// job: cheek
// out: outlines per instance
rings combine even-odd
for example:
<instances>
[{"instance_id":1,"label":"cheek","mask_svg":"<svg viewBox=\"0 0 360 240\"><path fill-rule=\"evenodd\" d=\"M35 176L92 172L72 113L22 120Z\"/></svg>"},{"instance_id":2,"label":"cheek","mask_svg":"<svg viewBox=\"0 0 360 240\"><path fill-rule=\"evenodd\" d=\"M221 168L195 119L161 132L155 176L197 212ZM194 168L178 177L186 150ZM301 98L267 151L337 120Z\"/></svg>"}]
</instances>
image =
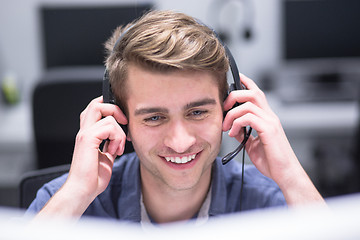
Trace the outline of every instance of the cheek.
<instances>
[{"instance_id":1,"label":"cheek","mask_svg":"<svg viewBox=\"0 0 360 240\"><path fill-rule=\"evenodd\" d=\"M212 144L217 144L221 142L222 134L222 118L218 118L220 119L215 119L214 121L204 124L196 126L196 130L198 137Z\"/></svg>"},{"instance_id":2,"label":"cheek","mask_svg":"<svg viewBox=\"0 0 360 240\"><path fill-rule=\"evenodd\" d=\"M143 126L140 124L129 124L129 139L132 143L136 152L147 152L158 144L158 140L162 138L161 133L160 131L156 131Z\"/></svg>"}]
</instances>

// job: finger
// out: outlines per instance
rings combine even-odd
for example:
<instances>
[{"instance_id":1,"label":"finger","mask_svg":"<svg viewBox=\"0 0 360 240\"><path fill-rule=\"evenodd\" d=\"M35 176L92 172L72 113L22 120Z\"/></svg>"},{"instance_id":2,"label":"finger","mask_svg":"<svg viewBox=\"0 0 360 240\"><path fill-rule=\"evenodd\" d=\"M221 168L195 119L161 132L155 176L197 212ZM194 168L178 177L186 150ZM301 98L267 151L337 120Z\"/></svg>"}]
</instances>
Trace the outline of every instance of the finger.
<instances>
[{"instance_id":1,"label":"finger","mask_svg":"<svg viewBox=\"0 0 360 240\"><path fill-rule=\"evenodd\" d=\"M126 141L126 135L123 130L115 120L113 117L109 116L99 121L96 125L96 129L97 127L99 132L97 136L101 141L102 141L106 139L108 140L105 145L104 148L103 152L107 152L111 154L112 155L114 155L119 152L123 149Z\"/></svg>"},{"instance_id":2,"label":"finger","mask_svg":"<svg viewBox=\"0 0 360 240\"><path fill-rule=\"evenodd\" d=\"M92 100L81 113L80 116L80 128L82 128L92 125L89 123L93 122L94 123L101 119L101 116L96 116L94 113L94 111L98 108L96 107L100 105L99 104L103 103L103 97L101 96ZM89 117L92 116L92 119Z\"/></svg>"},{"instance_id":3,"label":"finger","mask_svg":"<svg viewBox=\"0 0 360 240\"><path fill-rule=\"evenodd\" d=\"M252 102L254 97L253 97L251 92L248 90L239 90L235 91L232 91L225 100L224 103L224 110L227 111L234 107L235 104L238 103L242 104L246 102Z\"/></svg>"},{"instance_id":4,"label":"finger","mask_svg":"<svg viewBox=\"0 0 360 240\"><path fill-rule=\"evenodd\" d=\"M255 115L250 113L248 113L246 114L240 118L235 119L228 133L229 136L239 138L237 137L242 137L242 134L241 134L244 127L249 126L256 130L257 131L259 130L260 132L264 130L262 126L266 125L264 121L262 119Z\"/></svg>"},{"instance_id":5,"label":"finger","mask_svg":"<svg viewBox=\"0 0 360 240\"><path fill-rule=\"evenodd\" d=\"M103 101L103 97L101 96L96 98L95 98L92 100L90 102L82 112L81 114L85 114L89 111L89 107L93 104L98 103L102 103Z\"/></svg>"},{"instance_id":6,"label":"finger","mask_svg":"<svg viewBox=\"0 0 360 240\"><path fill-rule=\"evenodd\" d=\"M252 94L253 99L257 101L252 101L263 108L267 108L266 109L271 111L271 109L267 101L266 97L264 93L253 80L243 74L240 74L241 81L243 82L246 87Z\"/></svg>"},{"instance_id":7,"label":"finger","mask_svg":"<svg viewBox=\"0 0 360 240\"><path fill-rule=\"evenodd\" d=\"M124 125L128 123L126 116L123 113L118 106L111 104L107 104L92 102L88 107L86 111L82 116L81 127L87 127L92 125L103 118L109 116L113 116L117 122Z\"/></svg>"},{"instance_id":8,"label":"finger","mask_svg":"<svg viewBox=\"0 0 360 240\"><path fill-rule=\"evenodd\" d=\"M128 122L127 118L120 108L116 105L107 103L103 104L102 103L101 113L103 117L110 116L114 117L114 118L119 124L126 125Z\"/></svg>"},{"instance_id":9,"label":"finger","mask_svg":"<svg viewBox=\"0 0 360 240\"><path fill-rule=\"evenodd\" d=\"M109 141L105 141L105 142L102 152L106 154L106 155L109 154L113 157L111 158L117 158L115 157L120 156L124 153L126 140L124 139L122 139L118 145L116 142L108 140ZM110 144L110 150L109 151L109 146ZM111 146L110 143L111 143L113 144Z\"/></svg>"},{"instance_id":10,"label":"finger","mask_svg":"<svg viewBox=\"0 0 360 240\"><path fill-rule=\"evenodd\" d=\"M126 116L124 114L119 107L113 104L103 103L102 102L102 96L91 101L84 111L81 113L80 118L80 126L81 128L88 127L92 125L103 118L109 116L113 116L117 122L124 125L128 123Z\"/></svg>"},{"instance_id":11,"label":"finger","mask_svg":"<svg viewBox=\"0 0 360 240\"><path fill-rule=\"evenodd\" d=\"M105 144L106 146L104 152L107 152L113 155L118 151L120 145L124 145L126 140L126 136L124 132L120 126L111 115L97 122L93 125L91 127L87 128L80 129L79 133L77 134L76 145L80 145L87 146L92 149L98 149L103 140L108 140L109 143Z\"/></svg>"},{"instance_id":12,"label":"finger","mask_svg":"<svg viewBox=\"0 0 360 240\"><path fill-rule=\"evenodd\" d=\"M247 102L229 111L225 117L223 124L223 131L230 131L229 135L233 137L239 133L243 127L250 126L257 131L263 131L267 125L270 130L270 126L277 123L273 120L274 116L261 108L250 102ZM248 117L252 115L254 117ZM251 122L255 120L257 122ZM244 117L247 116L247 118Z\"/></svg>"},{"instance_id":13,"label":"finger","mask_svg":"<svg viewBox=\"0 0 360 240\"><path fill-rule=\"evenodd\" d=\"M241 73L240 72L240 77L241 83L247 88L245 89L252 90L258 90L262 91L260 89L254 81L245 75Z\"/></svg>"},{"instance_id":14,"label":"finger","mask_svg":"<svg viewBox=\"0 0 360 240\"><path fill-rule=\"evenodd\" d=\"M233 91L229 93L229 94L225 100L223 104L224 111L228 111L229 110L237 103L241 103L242 99L245 99L245 91L248 91L246 90L241 90L237 91Z\"/></svg>"},{"instance_id":15,"label":"finger","mask_svg":"<svg viewBox=\"0 0 360 240\"><path fill-rule=\"evenodd\" d=\"M280 121L278 118L274 118L270 116L258 116L251 113L247 113L241 117L234 120L232 125L228 133L229 136L232 137L239 138L239 134L242 128L246 126L250 126L256 131L258 136L260 137L263 144L269 144L278 136L283 133Z\"/></svg>"},{"instance_id":16,"label":"finger","mask_svg":"<svg viewBox=\"0 0 360 240\"><path fill-rule=\"evenodd\" d=\"M111 178L113 165L114 163L115 158L113 156L109 156L109 154L104 154L100 152L99 153L98 173L98 189L97 195L103 192L106 188Z\"/></svg>"},{"instance_id":17,"label":"finger","mask_svg":"<svg viewBox=\"0 0 360 240\"><path fill-rule=\"evenodd\" d=\"M238 90L236 91L232 91L229 95L224 102L224 110L227 111L233 107L236 103L238 103L242 104L246 102L250 102L258 106L259 107L264 109L268 111L272 111L271 110L268 104L264 93L260 90Z\"/></svg>"},{"instance_id":18,"label":"finger","mask_svg":"<svg viewBox=\"0 0 360 240\"><path fill-rule=\"evenodd\" d=\"M251 113L258 116L262 116L265 117L266 113L260 108L252 103L248 102L245 103L237 107L230 110L226 115L223 122L223 131L228 131L231 127L232 126L235 119L239 118L248 113Z\"/></svg>"},{"instance_id":19,"label":"finger","mask_svg":"<svg viewBox=\"0 0 360 240\"><path fill-rule=\"evenodd\" d=\"M119 156L123 155L125 148L126 140L125 140L122 142L121 143L118 147L117 152L116 150L116 155Z\"/></svg>"},{"instance_id":20,"label":"finger","mask_svg":"<svg viewBox=\"0 0 360 240\"><path fill-rule=\"evenodd\" d=\"M114 156L118 155L122 155L125 143L125 137L123 138L119 138L112 140L107 141L109 142L107 150L107 152Z\"/></svg>"}]
</instances>

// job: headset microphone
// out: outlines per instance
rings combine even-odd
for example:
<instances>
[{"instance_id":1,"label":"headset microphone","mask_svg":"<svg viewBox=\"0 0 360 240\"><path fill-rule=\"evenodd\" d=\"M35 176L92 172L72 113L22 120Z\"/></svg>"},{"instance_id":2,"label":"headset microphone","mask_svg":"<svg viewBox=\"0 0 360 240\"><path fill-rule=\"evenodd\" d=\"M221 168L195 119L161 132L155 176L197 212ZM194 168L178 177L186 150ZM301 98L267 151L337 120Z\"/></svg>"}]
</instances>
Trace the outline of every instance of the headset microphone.
<instances>
[{"instance_id":1,"label":"headset microphone","mask_svg":"<svg viewBox=\"0 0 360 240\"><path fill-rule=\"evenodd\" d=\"M229 60L231 74L233 78L233 83L230 84L229 89L229 93L236 90L242 90L246 89L244 85L242 85L238 68L235 60L232 54L229 49L226 45L220 38L217 33L213 30L212 30L217 37L220 42L224 47L227 56ZM244 138L243 140L237 148L233 151L229 153L222 158L222 164L224 165L226 164L234 158L244 147L247 141L250 136L252 131L251 127L246 128L246 127L243 128L244 134ZM238 104L236 104L232 107L234 107L238 106ZM244 164L244 159L242 161Z\"/></svg>"}]
</instances>

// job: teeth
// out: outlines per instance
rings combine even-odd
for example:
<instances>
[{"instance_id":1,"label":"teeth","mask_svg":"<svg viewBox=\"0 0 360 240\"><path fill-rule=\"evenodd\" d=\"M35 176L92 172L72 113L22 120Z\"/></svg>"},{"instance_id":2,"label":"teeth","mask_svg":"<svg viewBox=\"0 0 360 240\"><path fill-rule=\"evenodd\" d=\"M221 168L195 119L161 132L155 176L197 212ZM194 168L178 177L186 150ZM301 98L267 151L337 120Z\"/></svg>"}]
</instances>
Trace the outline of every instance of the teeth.
<instances>
[{"instance_id":1,"label":"teeth","mask_svg":"<svg viewBox=\"0 0 360 240\"><path fill-rule=\"evenodd\" d=\"M174 163L181 164L181 163L183 164L188 162L192 160L196 157L196 154L193 154L193 155L181 157L165 157L165 158L168 162L170 161Z\"/></svg>"}]
</instances>

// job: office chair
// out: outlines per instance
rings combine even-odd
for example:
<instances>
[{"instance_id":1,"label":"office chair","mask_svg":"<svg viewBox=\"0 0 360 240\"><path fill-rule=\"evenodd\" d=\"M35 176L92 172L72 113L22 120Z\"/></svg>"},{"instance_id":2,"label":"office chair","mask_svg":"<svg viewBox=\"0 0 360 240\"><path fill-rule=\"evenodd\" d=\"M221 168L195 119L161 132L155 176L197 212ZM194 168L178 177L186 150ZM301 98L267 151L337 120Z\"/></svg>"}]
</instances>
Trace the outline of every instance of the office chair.
<instances>
[{"instance_id":1,"label":"office chair","mask_svg":"<svg viewBox=\"0 0 360 240\"><path fill-rule=\"evenodd\" d=\"M80 114L86 107L91 100L102 94L102 78L104 70L101 66L100 68L86 68L80 69L76 68L55 70L47 72L42 79L36 86L33 93L32 105L33 115L33 123L35 139L37 160L37 168L44 168L71 163L76 135L79 129L80 118ZM132 152L133 150L131 143L126 142L125 152Z\"/></svg>"},{"instance_id":2,"label":"office chair","mask_svg":"<svg viewBox=\"0 0 360 240\"><path fill-rule=\"evenodd\" d=\"M70 163L65 165L61 165L53 167L37 170L32 171L25 174L22 178L19 185L19 207L24 209L28 208L31 203L34 199L38 190L46 183L68 172L70 168Z\"/></svg>"}]
</instances>

